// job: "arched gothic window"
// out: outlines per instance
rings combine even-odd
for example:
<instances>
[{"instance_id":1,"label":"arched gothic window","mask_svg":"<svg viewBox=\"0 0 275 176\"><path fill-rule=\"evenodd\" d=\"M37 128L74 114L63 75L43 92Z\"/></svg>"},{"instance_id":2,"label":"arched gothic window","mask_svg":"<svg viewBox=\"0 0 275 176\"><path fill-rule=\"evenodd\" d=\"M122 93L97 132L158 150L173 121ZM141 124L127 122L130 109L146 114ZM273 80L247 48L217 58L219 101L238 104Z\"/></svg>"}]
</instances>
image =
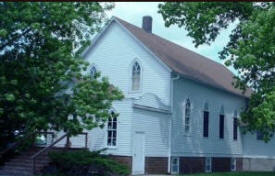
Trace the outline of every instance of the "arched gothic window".
<instances>
[{"instance_id":1,"label":"arched gothic window","mask_svg":"<svg viewBox=\"0 0 275 176\"><path fill-rule=\"evenodd\" d=\"M90 69L90 74L92 78L95 78L97 70L95 66L93 65Z\"/></svg>"},{"instance_id":2,"label":"arched gothic window","mask_svg":"<svg viewBox=\"0 0 275 176\"><path fill-rule=\"evenodd\" d=\"M191 108L191 104L189 99L186 100L185 109L185 132L190 132L190 120Z\"/></svg>"},{"instance_id":3,"label":"arched gothic window","mask_svg":"<svg viewBox=\"0 0 275 176\"><path fill-rule=\"evenodd\" d=\"M140 89L141 73L141 68L138 62L135 62L132 67L132 91L136 91Z\"/></svg>"}]
</instances>

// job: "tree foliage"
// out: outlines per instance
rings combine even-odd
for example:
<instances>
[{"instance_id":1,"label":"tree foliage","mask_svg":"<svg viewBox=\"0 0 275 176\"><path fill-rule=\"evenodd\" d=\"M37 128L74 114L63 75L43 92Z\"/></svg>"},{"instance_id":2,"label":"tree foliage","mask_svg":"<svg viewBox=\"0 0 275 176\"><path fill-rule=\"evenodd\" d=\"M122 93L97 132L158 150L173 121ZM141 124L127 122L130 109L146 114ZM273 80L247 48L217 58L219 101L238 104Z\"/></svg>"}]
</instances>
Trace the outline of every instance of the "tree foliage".
<instances>
[{"instance_id":1,"label":"tree foliage","mask_svg":"<svg viewBox=\"0 0 275 176\"><path fill-rule=\"evenodd\" d=\"M163 17L166 26L177 25L180 27L184 26L188 33L193 39L195 46L206 44L211 44L222 31L222 29L226 29L232 22L236 21L237 25L230 35L230 40L220 53L220 58L225 60L225 64L228 66L232 65L238 72L238 76L236 77L235 86L244 90L249 86L253 91L247 108L241 115L243 121L246 125L243 129L250 132L259 131L263 133L265 142L271 139L275 131L275 106L274 102L275 90L275 17L275 4L271 2L254 3L250 2L168 2L159 5L159 12Z\"/></svg>"},{"instance_id":2,"label":"tree foliage","mask_svg":"<svg viewBox=\"0 0 275 176\"><path fill-rule=\"evenodd\" d=\"M91 129L98 126L102 126L105 121L109 117L111 105L114 100L119 100L124 97L121 92L115 87L110 84L107 78L101 77L99 73L93 78L87 74L88 63L80 57L79 53L89 42L92 35L100 29L102 25L106 20L105 12L113 7L113 3L83 2L65 2L61 3L43 2L0 2L0 112L0 122L1 140L5 140L9 137L13 137L15 130L26 133L50 129L57 130L64 130L71 134L76 134L80 132L84 129Z\"/></svg>"}]
</instances>

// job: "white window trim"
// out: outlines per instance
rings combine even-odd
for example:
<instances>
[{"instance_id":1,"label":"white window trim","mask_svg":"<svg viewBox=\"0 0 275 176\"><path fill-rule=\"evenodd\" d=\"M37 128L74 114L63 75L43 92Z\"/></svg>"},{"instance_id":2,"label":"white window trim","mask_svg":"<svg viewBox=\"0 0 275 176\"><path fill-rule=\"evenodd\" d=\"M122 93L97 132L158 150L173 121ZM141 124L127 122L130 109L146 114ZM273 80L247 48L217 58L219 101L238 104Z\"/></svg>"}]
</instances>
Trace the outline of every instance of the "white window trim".
<instances>
[{"instance_id":1,"label":"white window trim","mask_svg":"<svg viewBox=\"0 0 275 176\"><path fill-rule=\"evenodd\" d=\"M178 174L179 172L180 162L180 158L178 157L171 157L171 174ZM174 165L173 160L176 159L177 160L176 167L177 165L177 169L174 173L173 167Z\"/></svg>"},{"instance_id":2,"label":"white window trim","mask_svg":"<svg viewBox=\"0 0 275 176\"><path fill-rule=\"evenodd\" d=\"M203 105L202 117L203 117L202 123L203 127L202 133L203 139L209 139L210 137L210 126L211 128L210 121L210 107L208 101L205 101L205 103ZM208 136L206 137L204 137L204 113L207 112L208 112ZM211 162L212 164L212 160L211 158ZM212 166L211 167L212 169Z\"/></svg>"},{"instance_id":3,"label":"white window trim","mask_svg":"<svg viewBox=\"0 0 275 176\"><path fill-rule=\"evenodd\" d=\"M118 117L116 120L116 130L115 128L116 134L116 145L108 145L108 133L109 129L108 128L108 124L109 120L107 120L106 133L106 141L105 139L106 143L106 148L111 149L117 149L118 143ZM116 114L116 111L112 109L111 111L115 112Z\"/></svg>"},{"instance_id":4,"label":"white window trim","mask_svg":"<svg viewBox=\"0 0 275 176\"><path fill-rule=\"evenodd\" d=\"M96 73L100 71L99 70L96 64L92 63L91 65L90 63L90 67L89 65L87 73L90 77L91 75L91 69L94 67L96 71Z\"/></svg>"},{"instance_id":5,"label":"white window trim","mask_svg":"<svg viewBox=\"0 0 275 176\"><path fill-rule=\"evenodd\" d=\"M186 98L185 102L184 103L184 116L183 121L184 121L183 125L185 126L183 126L185 135L190 135L191 131L192 117L191 119L192 108L192 104L190 98ZM189 114L189 123L190 124L186 125L186 107L187 101L188 99L190 104L189 111L190 111ZM188 131L186 130L186 126L190 126L189 127Z\"/></svg>"},{"instance_id":6,"label":"white window trim","mask_svg":"<svg viewBox=\"0 0 275 176\"><path fill-rule=\"evenodd\" d=\"M206 157L205 160L205 172L208 173L212 172L212 158L210 157ZM209 169L208 171L207 165L209 164ZM210 163L207 162L209 161Z\"/></svg>"},{"instance_id":7,"label":"white window trim","mask_svg":"<svg viewBox=\"0 0 275 176\"><path fill-rule=\"evenodd\" d=\"M141 93L143 88L143 67L140 60L138 58L134 58L130 65L128 73L129 77L128 91L130 95L131 94ZM140 85L138 90L132 90L132 71L133 65L137 62L139 64L140 68L140 83L139 83Z\"/></svg>"}]
</instances>

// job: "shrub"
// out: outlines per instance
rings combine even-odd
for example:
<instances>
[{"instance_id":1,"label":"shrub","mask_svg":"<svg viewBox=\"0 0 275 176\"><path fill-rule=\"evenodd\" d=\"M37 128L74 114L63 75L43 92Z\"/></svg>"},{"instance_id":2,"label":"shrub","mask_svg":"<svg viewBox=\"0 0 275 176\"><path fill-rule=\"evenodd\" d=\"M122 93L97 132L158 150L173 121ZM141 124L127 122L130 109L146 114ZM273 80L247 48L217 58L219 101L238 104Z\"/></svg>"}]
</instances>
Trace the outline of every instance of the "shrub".
<instances>
[{"instance_id":1,"label":"shrub","mask_svg":"<svg viewBox=\"0 0 275 176\"><path fill-rule=\"evenodd\" d=\"M44 173L51 174L55 174L57 175L64 174L67 176L84 176L91 174L93 175L108 176L114 175L125 176L130 174L128 167L117 162L111 159L105 155L100 155L101 151L91 152L87 150L80 150L76 151L53 151L49 153L49 157L51 161L50 166L44 170Z\"/></svg>"}]
</instances>

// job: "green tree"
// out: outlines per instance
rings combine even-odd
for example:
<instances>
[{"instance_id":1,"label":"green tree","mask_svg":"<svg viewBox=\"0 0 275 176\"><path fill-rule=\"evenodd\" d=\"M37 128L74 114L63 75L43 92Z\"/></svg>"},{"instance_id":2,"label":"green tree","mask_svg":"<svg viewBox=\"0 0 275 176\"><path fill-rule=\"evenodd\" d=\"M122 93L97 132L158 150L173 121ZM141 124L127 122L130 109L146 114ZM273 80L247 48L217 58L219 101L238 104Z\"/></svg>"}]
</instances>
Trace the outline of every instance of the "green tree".
<instances>
[{"instance_id":1,"label":"green tree","mask_svg":"<svg viewBox=\"0 0 275 176\"><path fill-rule=\"evenodd\" d=\"M180 27L184 26L196 47L203 44L211 44L220 33L222 29L226 29L234 20L237 24L230 36L230 40L220 53L220 58L225 60L225 64L228 66L232 65L238 72L238 76L236 76L235 86L244 90L249 86L253 91L247 109L241 114L242 120L246 125L243 128L245 132L252 132L259 131L263 133L266 142L274 135L275 129L275 39L275 6L273 2L259 2L255 3L251 2L183 2L179 3L175 2L168 2L159 5L159 13L161 13L167 27L171 25L177 25Z\"/></svg>"},{"instance_id":2,"label":"green tree","mask_svg":"<svg viewBox=\"0 0 275 176\"><path fill-rule=\"evenodd\" d=\"M105 12L113 8L113 3L83 2L65 2L61 3L43 2L0 2L0 112L0 144L7 143L7 139L13 139L15 130L27 134L33 132L44 130L64 130L72 135L79 133L84 129L90 129L103 125L110 115L109 111L113 101L123 99L122 91L110 84L107 78L101 77L99 73L93 79L87 72L88 63L78 55L89 42L92 35L100 29L103 23L107 20Z\"/></svg>"}]
</instances>

